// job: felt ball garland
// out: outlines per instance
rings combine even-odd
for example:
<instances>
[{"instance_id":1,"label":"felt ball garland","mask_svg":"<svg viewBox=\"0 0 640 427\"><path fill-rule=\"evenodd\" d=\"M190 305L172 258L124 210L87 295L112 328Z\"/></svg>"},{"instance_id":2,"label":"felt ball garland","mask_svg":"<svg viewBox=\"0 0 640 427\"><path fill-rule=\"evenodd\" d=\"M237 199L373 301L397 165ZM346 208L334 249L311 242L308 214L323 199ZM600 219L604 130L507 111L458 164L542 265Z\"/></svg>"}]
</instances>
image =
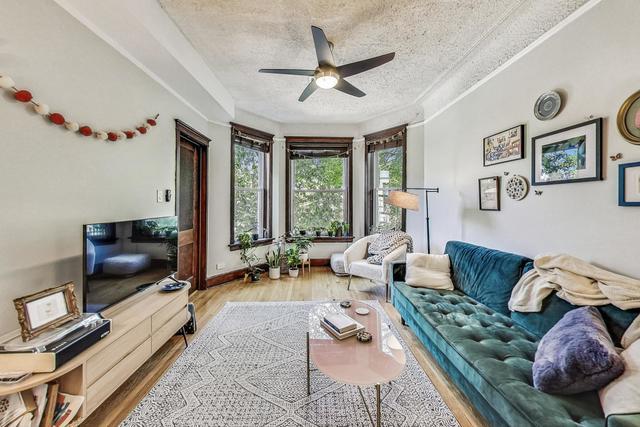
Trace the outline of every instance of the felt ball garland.
<instances>
[{"instance_id":1,"label":"felt ball garland","mask_svg":"<svg viewBox=\"0 0 640 427\"><path fill-rule=\"evenodd\" d=\"M51 112L49 105L36 101L29 90L16 88L15 82L10 76L0 75L0 90L9 90L13 91L13 96L16 101L24 103L29 103L33 105L33 110L51 123L58 126L62 126L67 130L81 135L87 137L93 136L98 140L114 142L118 140L127 140L135 138L145 134L153 127L157 125L158 114L151 118L148 118L131 129L115 130L95 130L87 124L80 124L74 121L68 121L62 113L58 112Z\"/></svg>"}]
</instances>

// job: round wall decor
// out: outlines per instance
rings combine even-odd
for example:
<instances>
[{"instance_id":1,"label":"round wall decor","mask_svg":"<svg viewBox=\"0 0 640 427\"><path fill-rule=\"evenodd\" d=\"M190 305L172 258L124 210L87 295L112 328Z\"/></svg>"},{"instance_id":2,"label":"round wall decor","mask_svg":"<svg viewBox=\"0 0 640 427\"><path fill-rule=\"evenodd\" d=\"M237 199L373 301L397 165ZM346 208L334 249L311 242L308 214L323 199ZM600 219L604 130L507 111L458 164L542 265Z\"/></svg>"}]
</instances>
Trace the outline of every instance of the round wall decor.
<instances>
[{"instance_id":1,"label":"round wall decor","mask_svg":"<svg viewBox=\"0 0 640 427\"><path fill-rule=\"evenodd\" d=\"M534 116L540 120L549 120L553 118L557 115L560 110L562 103L561 97L557 92L553 91L548 91L550 92L543 93L537 100L534 107Z\"/></svg>"},{"instance_id":2,"label":"round wall decor","mask_svg":"<svg viewBox=\"0 0 640 427\"><path fill-rule=\"evenodd\" d=\"M522 176L518 175L515 175L507 180L506 187L506 192L508 196L512 199L517 200L521 200L525 198L528 193L529 189L529 185L526 179Z\"/></svg>"},{"instance_id":3,"label":"round wall decor","mask_svg":"<svg viewBox=\"0 0 640 427\"><path fill-rule=\"evenodd\" d=\"M625 100L618 113L617 120L617 124L619 131L623 137L633 144L640 145L640 91L638 91Z\"/></svg>"}]
</instances>

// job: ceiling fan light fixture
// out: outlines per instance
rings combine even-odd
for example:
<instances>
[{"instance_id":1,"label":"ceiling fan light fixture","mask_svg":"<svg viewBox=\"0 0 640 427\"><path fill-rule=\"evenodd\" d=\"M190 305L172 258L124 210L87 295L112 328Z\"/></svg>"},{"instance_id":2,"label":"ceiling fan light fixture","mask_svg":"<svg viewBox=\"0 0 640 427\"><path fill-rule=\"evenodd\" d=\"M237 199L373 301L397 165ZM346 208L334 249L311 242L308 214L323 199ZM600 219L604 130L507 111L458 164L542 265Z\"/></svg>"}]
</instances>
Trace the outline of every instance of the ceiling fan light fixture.
<instances>
[{"instance_id":1,"label":"ceiling fan light fixture","mask_svg":"<svg viewBox=\"0 0 640 427\"><path fill-rule=\"evenodd\" d=\"M318 71L315 75L315 79L317 86L323 89L329 89L334 88L337 84L339 79L339 75L333 71Z\"/></svg>"}]
</instances>

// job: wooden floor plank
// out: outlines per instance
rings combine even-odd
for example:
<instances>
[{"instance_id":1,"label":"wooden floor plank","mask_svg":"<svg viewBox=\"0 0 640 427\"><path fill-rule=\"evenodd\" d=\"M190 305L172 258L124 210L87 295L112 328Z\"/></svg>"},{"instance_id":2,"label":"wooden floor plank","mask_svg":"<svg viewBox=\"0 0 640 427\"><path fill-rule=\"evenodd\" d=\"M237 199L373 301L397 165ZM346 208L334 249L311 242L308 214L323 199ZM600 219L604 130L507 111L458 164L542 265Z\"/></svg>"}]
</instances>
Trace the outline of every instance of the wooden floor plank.
<instances>
[{"instance_id":1,"label":"wooden floor plank","mask_svg":"<svg viewBox=\"0 0 640 427\"><path fill-rule=\"evenodd\" d=\"M200 330L215 316L228 301L299 301L339 299L351 299L378 300L400 333L420 365L434 384L453 413L463 427L483 427L487 425L464 397L451 382L432 357L408 328L401 325L400 316L393 306L385 301L385 290L383 286L376 286L367 280L354 278L351 285L351 290L347 290L347 278L337 277L326 267L312 267L312 273L296 279L284 277L280 280L269 280L264 274L261 281L256 283L245 283L239 280L194 293L189 297L196 307L198 326ZM81 425L86 426L117 426L149 391L153 386L171 366L184 349L183 337L175 336L164 345ZM189 342L198 337L197 333L189 338Z\"/></svg>"}]
</instances>

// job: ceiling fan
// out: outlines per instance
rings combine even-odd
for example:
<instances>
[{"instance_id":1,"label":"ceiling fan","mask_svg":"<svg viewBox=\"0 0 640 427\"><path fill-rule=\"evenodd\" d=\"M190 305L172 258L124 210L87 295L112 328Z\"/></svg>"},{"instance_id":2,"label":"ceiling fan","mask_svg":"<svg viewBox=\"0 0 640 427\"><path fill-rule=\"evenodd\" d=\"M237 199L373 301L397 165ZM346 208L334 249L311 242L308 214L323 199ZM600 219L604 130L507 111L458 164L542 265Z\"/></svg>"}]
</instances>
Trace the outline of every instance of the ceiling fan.
<instances>
[{"instance_id":1,"label":"ceiling fan","mask_svg":"<svg viewBox=\"0 0 640 427\"><path fill-rule=\"evenodd\" d=\"M319 27L311 26L318 63L318 67L313 70L299 69L260 69L259 72L263 73L267 73L291 75L308 76L313 78L299 97L298 101L303 102L314 92L319 88L328 89L334 88L347 94L358 97L362 97L366 95L365 93L345 80L345 77L352 76L374 68L384 64L392 60L395 56L395 52L363 60L340 66L336 66L333 57L333 44L328 41L323 30Z\"/></svg>"}]
</instances>

